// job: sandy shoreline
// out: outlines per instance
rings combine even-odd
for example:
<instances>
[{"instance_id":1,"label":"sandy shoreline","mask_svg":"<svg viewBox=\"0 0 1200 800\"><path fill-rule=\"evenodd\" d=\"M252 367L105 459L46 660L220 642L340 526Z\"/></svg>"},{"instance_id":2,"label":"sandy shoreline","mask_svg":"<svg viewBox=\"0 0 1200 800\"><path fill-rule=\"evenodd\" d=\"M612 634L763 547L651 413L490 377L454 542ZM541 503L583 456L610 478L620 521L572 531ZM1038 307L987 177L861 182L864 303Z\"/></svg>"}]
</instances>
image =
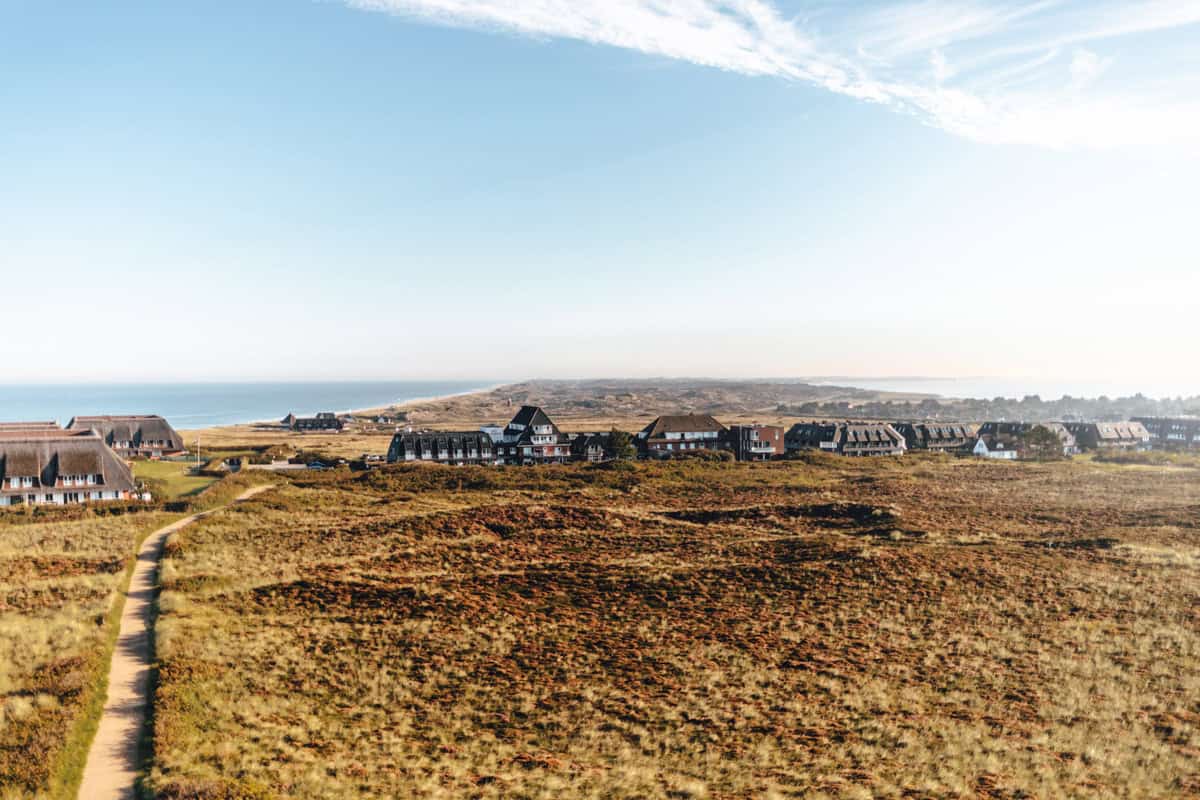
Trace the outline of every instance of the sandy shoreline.
<instances>
[{"instance_id":1,"label":"sandy shoreline","mask_svg":"<svg viewBox=\"0 0 1200 800\"><path fill-rule=\"evenodd\" d=\"M395 402L388 404L348 410L336 410L332 413L339 415L350 415L354 416L376 414L391 410L403 410L410 406L445 401L472 395L489 393L505 386L513 385L513 382L504 382L483 387L449 394L418 397ZM280 420L255 420L253 421L228 423L223 425L213 425L206 428L186 429L182 431L187 433L200 432L207 430L245 427L278 426Z\"/></svg>"},{"instance_id":2,"label":"sandy shoreline","mask_svg":"<svg viewBox=\"0 0 1200 800\"><path fill-rule=\"evenodd\" d=\"M377 413L393 409L402 410L409 406L446 401L476 394L486 394L507 386L513 385L517 382L505 382L477 389L469 390L450 394L415 398L388 405L350 411L345 413L353 415Z\"/></svg>"}]
</instances>

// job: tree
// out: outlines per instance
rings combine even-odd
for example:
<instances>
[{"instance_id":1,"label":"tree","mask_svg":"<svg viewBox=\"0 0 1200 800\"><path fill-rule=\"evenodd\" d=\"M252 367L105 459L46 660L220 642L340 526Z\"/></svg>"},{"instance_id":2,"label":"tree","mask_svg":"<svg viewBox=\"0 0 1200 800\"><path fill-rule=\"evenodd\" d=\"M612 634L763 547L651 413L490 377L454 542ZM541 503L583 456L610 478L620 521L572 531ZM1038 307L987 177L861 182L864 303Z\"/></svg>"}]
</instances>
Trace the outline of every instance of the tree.
<instances>
[{"instance_id":1,"label":"tree","mask_svg":"<svg viewBox=\"0 0 1200 800\"><path fill-rule=\"evenodd\" d=\"M1063 454L1063 444L1058 435L1049 429L1041 425L1035 426L1022 437L1025 445L1030 456L1038 460L1051 460L1061 458Z\"/></svg>"},{"instance_id":2,"label":"tree","mask_svg":"<svg viewBox=\"0 0 1200 800\"><path fill-rule=\"evenodd\" d=\"M632 460L636 455L636 449L629 433L613 428L610 433L610 446L614 458L618 460Z\"/></svg>"}]
</instances>

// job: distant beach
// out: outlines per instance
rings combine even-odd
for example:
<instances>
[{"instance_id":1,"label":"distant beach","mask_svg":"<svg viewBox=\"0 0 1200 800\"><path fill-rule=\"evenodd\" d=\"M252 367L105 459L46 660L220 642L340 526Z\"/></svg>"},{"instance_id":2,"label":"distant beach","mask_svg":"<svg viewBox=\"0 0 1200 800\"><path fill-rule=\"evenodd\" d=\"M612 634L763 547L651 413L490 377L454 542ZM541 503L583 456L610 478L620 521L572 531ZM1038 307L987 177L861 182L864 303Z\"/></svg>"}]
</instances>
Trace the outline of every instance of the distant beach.
<instances>
[{"instance_id":1,"label":"distant beach","mask_svg":"<svg viewBox=\"0 0 1200 800\"><path fill-rule=\"evenodd\" d=\"M160 414L178 429L196 429L281 419L287 414L310 415L320 411L346 412L359 409L373 409L484 390L498 384L495 379L443 381L222 383L170 384L74 384L0 385L0 421L36 421L53 420L65 424L72 416L102 414Z\"/></svg>"}]
</instances>

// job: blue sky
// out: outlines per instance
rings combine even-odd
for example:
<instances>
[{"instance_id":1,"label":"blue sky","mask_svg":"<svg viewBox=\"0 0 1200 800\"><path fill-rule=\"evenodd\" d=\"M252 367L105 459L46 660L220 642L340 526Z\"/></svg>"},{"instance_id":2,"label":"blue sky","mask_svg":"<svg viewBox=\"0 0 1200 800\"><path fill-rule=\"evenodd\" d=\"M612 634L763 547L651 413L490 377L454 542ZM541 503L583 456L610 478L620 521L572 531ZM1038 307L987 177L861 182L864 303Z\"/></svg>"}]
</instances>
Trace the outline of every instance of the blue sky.
<instances>
[{"instance_id":1,"label":"blue sky","mask_svg":"<svg viewBox=\"0 0 1200 800\"><path fill-rule=\"evenodd\" d=\"M1193 368L1200 280L1195 234L1200 161L1200 2L859 3L686 0L417 0L53 3L0 0L0 261L11 380L179 380L634 375L974 375L1141 379L1159 384Z\"/></svg>"}]
</instances>

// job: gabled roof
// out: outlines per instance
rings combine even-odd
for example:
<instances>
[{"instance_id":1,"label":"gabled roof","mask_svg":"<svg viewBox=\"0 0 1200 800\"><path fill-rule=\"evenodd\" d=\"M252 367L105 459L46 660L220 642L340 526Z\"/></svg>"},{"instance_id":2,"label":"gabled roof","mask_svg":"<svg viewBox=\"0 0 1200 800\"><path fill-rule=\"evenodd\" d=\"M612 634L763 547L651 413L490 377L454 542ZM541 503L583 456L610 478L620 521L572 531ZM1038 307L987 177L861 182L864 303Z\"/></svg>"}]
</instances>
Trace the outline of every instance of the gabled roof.
<instances>
[{"instance_id":1,"label":"gabled roof","mask_svg":"<svg viewBox=\"0 0 1200 800\"><path fill-rule=\"evenodd\" d=\"M101 482L96 488L105 490L132 491L136 485L131 469L103 441L98 434L88 431L33 432L23 435L16 433L0 436L0 480L15 477L36 479L37 488L49 488L54 486L59 477L69 475L101 475ZM26 487L14 489L0 482L0 492L21 494Z\"/></svg>"},{"instance_id":2,"label":"gabled roof","mask_svg":"<svg viewBox=\"0 0 1200 800\"><path fill-rule=\"evenodd\" d=\"M642 433L644 437L650 439L662 437L668 433L690 433L721 432L727 429L713 417L706 414L688 414L686 415L665 415L659 417L643 429Z\"/></svg>"},{"instance_id":3,"label":"gabled roof","mask_svg":"<svg viewBox=\"0 0 1200 800\"><path fill-rule=\"evenodd\" d=\"M1145 441L1150 438L1150 434L1145 425L1137 421L1127 422L1071 423L1067 425L1071 432L1078 435L1094 431L1098 440L1111 442L1128 441Z\"/></svg>"},{"instance_id":4,"label":"gabled roof","mask_svg":"<svg viewBox=\"0 0 1200 800\"><path fill-rule=\"evenodd\" d=\"M1017 437L1027 434L1035 428L1042 427L1055 434L1066 448L1075 448L1077 443L1075 436L1067 426L1059 422L984 422L979 430L981 435L1000 435L1008 437Z\"/></svg>"},{"instance_id":5,"label":"gabled roof","mask_svg":"<svg viewBox=\"0 0 1200 800\"><path fill-rule=\"evenodd\" d=\"M565 443L569 441L542 409L536 406L523 406L505 428L504 437L512 444L514 439L516 444L529 444L535 427L547 426L551 428L552 435L556 437L556 443Z\"/></svg>"},{"instance_id":6,"label":"gabled roof","mask_svg":"<svg viewBox=\"0 0 1200 800\"><path fill-rule=\"evenodd\" d=\"M609 445L612 434L606 433L584 433L576 436L571 442L572 452L578 454L582 454L593 448L606 449Z\"/></svg>"},{"instance_id":7,"label":"gabled roof","mask_svg":"<svg viewBox=\"0 0 1200 800\"><path fill-rule=\"evenodd\" d=\"M119 442L132 442L136 446L140 446L143 441L166 441L171 443L170 448L184 450L183 439L163 417L155 415L107 415L105 416L81 416L73 418L68 424L67 430L94 430L110 445Z\"/></svg>"},{"instance_id":8,"label":"gabled roof","mask_svg":"<svg viewBox=\"0 0 1200 800\"><path fill-rule=\"evenodd\" d=\"M847 424L842 427L844 442L857 444L872 443L891 443L895 444L903 441L903 437L889 424L879 423L881 424Z\"/></svg>"},{"instance_id":9,"label":"gabled roof","mask_svg":"<svg viewBox=\"0 0 1200 800\"><path fill-rule=\"evenodd\" d=\"M904 437L889 423L828 422L795 423L788 431L786 436L789 446L810 447L816 444L826 444L835 446L841 451L848 445L879 444L892 445L903 450L906 446Z\"/></svg>"},{"instance_id":10,"label":"gabled roof","mask_svg":"<svg viewBox=\"0 0 1200 800\"><path fill-rule=\"evenodd\" d=\"M516 425L520 425L525 427L549 425L555 425L541 407L525 405L521 408L509 423L509 427Z\"/></svg>"},{"instance_id":11,"label":"gabled roof","mask_svg":"<svg viewBox=\"0 0 1200 800\"><path fill-rule=\"evenodd\" d=\"M1011 451L1020 451L1022 442L1018 435L1005 433L992 433L990 434L981 434L978 438L977 443L981 441L990 452Z\"/></svg>"},{"instance_id":12,"label":"gabled roof","mask_svg":"<svg viewBox=\"0 0 1200 800\"><path fill-rule=\"evenodd\" d=\"M972 439L977 435L977 426L964 423L897 423L892 426L906 438L911 436L915 441L936 443Z\"/></svg>"}]
</instances>

